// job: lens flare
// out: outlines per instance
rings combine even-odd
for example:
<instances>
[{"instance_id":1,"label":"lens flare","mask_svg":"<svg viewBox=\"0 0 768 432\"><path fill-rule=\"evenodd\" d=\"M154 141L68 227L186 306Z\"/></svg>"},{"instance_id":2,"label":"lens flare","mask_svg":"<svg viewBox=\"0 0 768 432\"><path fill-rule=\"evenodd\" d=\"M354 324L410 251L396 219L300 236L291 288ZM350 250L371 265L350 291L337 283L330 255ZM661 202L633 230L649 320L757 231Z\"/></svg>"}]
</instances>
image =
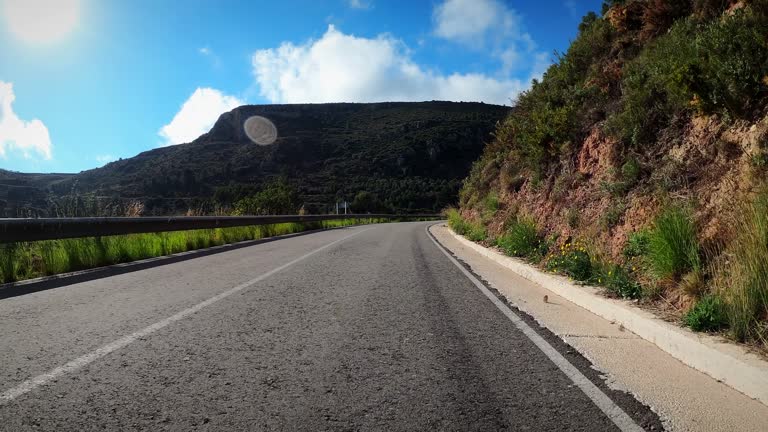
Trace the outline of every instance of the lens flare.
<instances>
[{"instance_id":1,"label":"lens flare","mask_svg":"<svg viewBox=\"0 0 768 432\"><path fill-rule=\"evenodd\" d=\"M267 118L260 116L251 116L244 122L244 130L246 135L255 143L259 145L269 145L275 142L278 134L276 126Z\"/></svg>"}]
</instances>

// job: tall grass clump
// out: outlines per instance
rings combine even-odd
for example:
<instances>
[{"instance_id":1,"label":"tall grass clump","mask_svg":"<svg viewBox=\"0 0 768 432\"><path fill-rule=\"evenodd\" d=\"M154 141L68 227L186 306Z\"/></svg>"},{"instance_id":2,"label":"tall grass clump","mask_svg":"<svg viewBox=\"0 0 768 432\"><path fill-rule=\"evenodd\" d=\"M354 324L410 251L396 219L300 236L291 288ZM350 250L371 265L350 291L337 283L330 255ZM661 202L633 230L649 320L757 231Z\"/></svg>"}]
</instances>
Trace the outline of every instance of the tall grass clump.
<instances>
[{"instance_id":1,"label":"tall grass clump","mask_svg":"<svg viewBox=\"0 0 768 432\"><path fill-rule=\"evenodd\" d=\"M649 270L656 278L664 280L677 280L688 272L701 272L701 260L696 228L689 211L677 206L670 206L662 211L655 220L652 228L648 231L646 259Z\"/></svg>"},{"instance_id":2,"label":"tall grass clump","mask_svg":"<svg viewBox=\"0 0 768 432\"><path fill-rule=\"evenodd\" d=\"M741 220L737 222L737 235L725 251L725 258L716 265L715 289L717 294L724 298L729 326L735 338L740 341L757 340L768 346L768 191L764 191L743 211Z\"/></svg>"},{"instance_id":3,"label":"tall grass clump","mask_svg":"<svg viewBox=\"0 0 768 432\"><path fill-rule=\"evenodd\" d=\"M543 255L546 254L546 246L543 238L539 235L537 227L532 218L518 217L509 225L504 233L497 239L496 244L505 254L516 257L522 257L534 261L540 260Z\"/></svg>"},{"instance_id":4,"label":"tall grass clump","mask_svg":"<svg viewBox=\"0 0 768 432\"><path fill-rule=\"evenodd\" d=\"M11 282L16 280L16 256L18 248L18 244L13 243L9 244L0 244L0 282Z\"/></svg>"}]
</instances>

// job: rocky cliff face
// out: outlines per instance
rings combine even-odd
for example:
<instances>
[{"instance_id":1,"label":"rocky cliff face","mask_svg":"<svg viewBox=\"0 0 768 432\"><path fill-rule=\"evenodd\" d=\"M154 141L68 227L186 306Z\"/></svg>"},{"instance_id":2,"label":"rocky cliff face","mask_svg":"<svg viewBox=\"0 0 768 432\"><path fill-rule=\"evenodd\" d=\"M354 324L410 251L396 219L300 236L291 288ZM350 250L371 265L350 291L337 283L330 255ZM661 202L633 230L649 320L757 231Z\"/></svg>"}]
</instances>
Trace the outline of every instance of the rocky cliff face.
<instances>
[{"instance_id":1,"label":"rocky cliff face","mask_svg":"<svg viewBox=\"0 0 768 432\"><path fill-rule=\"evenodd\" d=\"M531 221L556 255L578 240L597 264L594 282L605 281L600 268L619 268L644 287L633 294L679 315L709 296L720 296L732 328L752 328L735 332L740 340L768 320L768 304L753 299L768 293L768 283L755 271L762 266L745 261L744 230L751 229L760 236L762 221L745 221L753 204L766 194L768 171L768 9L763 1L607 0L604 15L587 14L571 47L520 100L495 133L497 139L488 145L462 189L461 213L465 219L486 229L488 244L506 235L520 220ZM655 230L659 216L670 209L681 209L695 228L694 264L682 266L661 277L649 257L628 256L630 237L638 239ZM535 256L536 263L556 269L557 257ZM737 272L743 276L743 286L721 282ZM750 337L767 341L768 332ZM756 251L763 246L749 244Z\"/></svg>"}]
</instances>

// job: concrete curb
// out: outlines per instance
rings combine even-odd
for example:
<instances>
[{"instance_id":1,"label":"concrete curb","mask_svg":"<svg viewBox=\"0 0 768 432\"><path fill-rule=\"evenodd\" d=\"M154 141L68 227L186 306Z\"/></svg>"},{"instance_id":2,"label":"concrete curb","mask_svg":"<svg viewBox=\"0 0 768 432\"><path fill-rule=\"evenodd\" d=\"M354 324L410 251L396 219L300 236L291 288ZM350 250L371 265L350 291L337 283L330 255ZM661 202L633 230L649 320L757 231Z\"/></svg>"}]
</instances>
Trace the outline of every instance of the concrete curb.
<instances>
[{"instance_id":1,"label":"concrete curb","mask_svg":"<svg viewBox=\"0 0 768 432\"><path fill-rule=\"evenodd\" d=\"M662 320L651 313L638 308L627 301L612 299L602 296L598 288L578 285L565 277L547 274L540 271L535 267L470 241L449 229L450 233L462 244L484 256L577 305L603 318L620 323L628 330L658 347L683 363L718 380L750 397L768 406L768 363L758 356L749 352L743 347L721 341L717 337L704 334L698 334Z\"/></svg>"}]
</instances>

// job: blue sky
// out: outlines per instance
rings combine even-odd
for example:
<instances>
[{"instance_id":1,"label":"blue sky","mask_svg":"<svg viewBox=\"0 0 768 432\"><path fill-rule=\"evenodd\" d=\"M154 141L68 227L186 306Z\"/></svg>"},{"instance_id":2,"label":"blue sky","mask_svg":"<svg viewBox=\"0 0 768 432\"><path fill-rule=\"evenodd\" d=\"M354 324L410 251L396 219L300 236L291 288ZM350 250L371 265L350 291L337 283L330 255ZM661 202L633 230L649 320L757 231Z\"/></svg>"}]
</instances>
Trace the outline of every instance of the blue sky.
<instances>
[{"instance_id":1,"label":"blue sky","mask_svg":"<svg viewBox=\"0 0 768 432\"><path fill-rule=\"evenodd\" d=\"M0 168L26 172L78 172L164 145L187 143L208 129L221 113L241 104L442 99L507 104L552 62L554 50L564 51L576 32L581 15L600 8L600 0L302 0L258 1L206 0L0 0Z\"/></svg>"}]
</instances>

